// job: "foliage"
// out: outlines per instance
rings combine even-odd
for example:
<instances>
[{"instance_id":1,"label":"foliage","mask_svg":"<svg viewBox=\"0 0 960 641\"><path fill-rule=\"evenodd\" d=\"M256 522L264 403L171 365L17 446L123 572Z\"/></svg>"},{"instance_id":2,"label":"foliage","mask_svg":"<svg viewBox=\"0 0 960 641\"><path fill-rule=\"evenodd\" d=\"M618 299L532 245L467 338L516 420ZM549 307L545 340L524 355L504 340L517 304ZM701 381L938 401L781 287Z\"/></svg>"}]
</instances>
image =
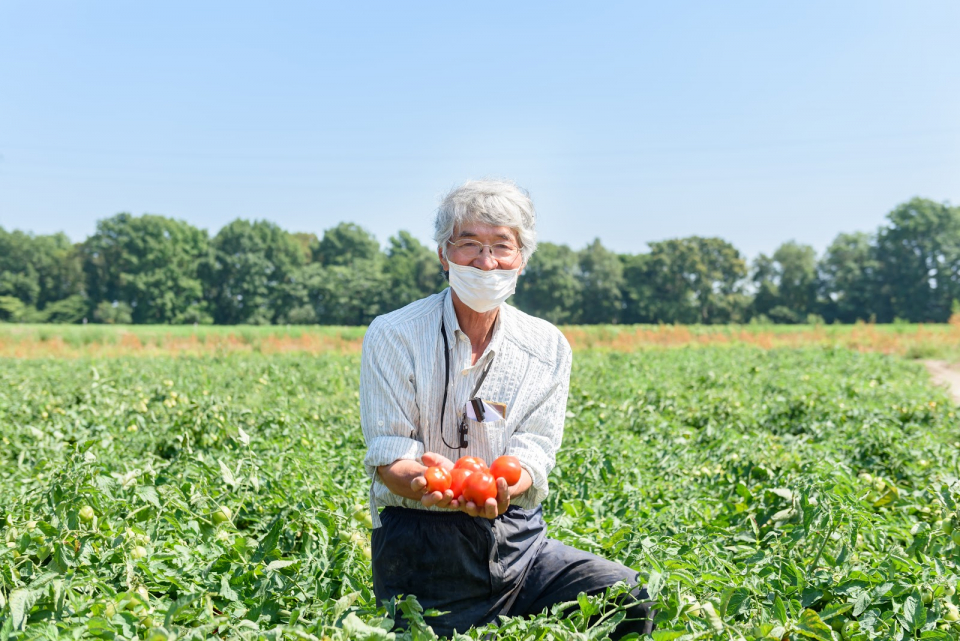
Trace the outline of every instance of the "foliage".
<instances>
[{"instance_id":1,"label":"foliage","mask_svg":"<svg viewBox=\"0 0 960 641\"><path fill-rule=\"evenodd\" d=\"M39 236L0 229L0 297L12 297L0 309L0 320L19 322L76 322L84 318L107 318L105 304L129 306L132 324L365 324L375 317L442 289L444 282L435 251L402 230L382 248L371 232L346 221L326 230L321 238L310 232L291 233L270 222L237 219L213 236L184 222L161 216L120 214L99 222L95 235L73 247L63 234ZM791 241L753 260L749 274L740 252L724 239L695 236L651 242L649 252L616 254L596 239L579 250L542 241L519 278L513 304L532 314L559 324L722 324L750 322L788 324L870 321L948 322L953 301L960 300L960 208L916 198L895 208L876 234L840 234L819 260L813 248Z\"/></svg>"},{"instance_id":2,"label":"foliage","mask_svg":"<svg viewBox=\"0 0 960 641\"><path fill-rule=\"evenodd\" d=\"M923 320L946 322L950 315L952 301L960 297L960 208L916 198L892 210L888 217L890 224L881 230L878 237L877 252L884 305L877 319L886 322L899 318L916 322Z\"/></svg>"},{"instance_id":3,"label":"foliage","mask_svg":"<svg viewBox=\"0 0 960 641\"><path fill-rule=\"evenodd\" d=\"M557 324L576 322L581 303L584 283L580 277L578 254L569 247L541 241L518 281L517 290L512 303L531 314Z\"/></svg>"},{"instance_id":4,"label":"foliage","mask_svg":"<svg viewBox=\"0 0 960 641\"><path fill-rule=\"evenodd\" d=\"M411 596L378 609L370 590L365 478L356 393L358 357L331 354L148 359L6 360L0 371L0 534L0 638L70 638L430 639L430 617ZM743 347L617 353L581 352L575 360L566 434L545 507L552 537L636 567L659 606L657 639L951 639L959 549L950 535L960 497L955 410L941 391L929 387L917 366L891 357L840 350L763 350ZM604 638L607 630L587 616L608 602L602 595L559 605L537 616L470 631L459 638L542 639ZM410 630L392 629L402 617Z\"/></svg>"},{"instance_id":5,"label":"foliage","mask_svg":"<svg viewBox=\"0 0 960 641\"><path fill-rule=\"evenodd\" d=\"M209 241L205 233L184 222L156 215L133 216L123 213L97 223L97 232L82 245L82 253L87 279L88 292L103 322L170 323L181 323L192 308L203 306L203 286L198 273L199 262L209 256ZM129 310L130 320L110 320L104 303L120 305Z\"/></svg>"}]
</instances>

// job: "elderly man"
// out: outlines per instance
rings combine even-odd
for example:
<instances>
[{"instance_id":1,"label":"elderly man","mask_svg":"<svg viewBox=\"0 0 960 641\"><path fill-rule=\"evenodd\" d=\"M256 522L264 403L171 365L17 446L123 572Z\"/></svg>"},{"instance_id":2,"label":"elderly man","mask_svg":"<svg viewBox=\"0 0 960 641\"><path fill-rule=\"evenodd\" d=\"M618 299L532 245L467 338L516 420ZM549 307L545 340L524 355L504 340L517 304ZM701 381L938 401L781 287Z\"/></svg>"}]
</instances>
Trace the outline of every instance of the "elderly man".
<instances>
[{"instance_id":1,"label":"elderly man","mask_svg":"<svg viewBox=\"0 0 960 641\"><path fill-rule=\"evenodd\" d=\"M371 479L373 589L378 601L413 593L423 606L447 613L429 621L437 633L446 635L495 620L500 615L520 616L538 613L555 603L572 600L580 593L597 594L619 581L637 584L637 571L549 539L540 504L548 494L548 478L561 442L571 366L571 347L554 326L503 303L515 290L517 278L536 248L535 213L529 197L510 181L469 181L446 195L439 208L434 229L440 260L451 287L373 320L364 338L360 386L361 422L367 446L365 465ZM512 486L498 478L496 496L479 505L455 498L452 492L427 492L424 471L431 465L450 469L461 456L477 456L488 463L505 453L517 457L522 467L520 479ZM636 588L628 619L616 634L652 631L644 590Z\"/></svg>"}]
</instances>

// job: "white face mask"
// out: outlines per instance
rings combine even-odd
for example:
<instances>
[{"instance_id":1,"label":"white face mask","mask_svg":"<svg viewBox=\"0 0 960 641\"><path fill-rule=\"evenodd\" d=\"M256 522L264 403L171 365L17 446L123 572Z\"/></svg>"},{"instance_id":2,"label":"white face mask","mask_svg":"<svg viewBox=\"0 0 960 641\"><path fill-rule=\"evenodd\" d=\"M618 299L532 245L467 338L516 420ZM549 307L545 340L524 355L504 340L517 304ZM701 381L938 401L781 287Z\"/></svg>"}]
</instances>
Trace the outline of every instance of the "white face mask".
<instances>
[{"instance_id":1,"label":"white face mask","mask_svg":"<svg viewBox=\"0 0 960 641\"><path fill-rule=\"evenodd\" d=\"M514 293L520 269L508 270L491 270L487 271L468 266L459 265L451 261L449 265L449 283L461 301L476 312L483 313L492 310L500 305L510 296Z\"/></svg>"}]
</instances>

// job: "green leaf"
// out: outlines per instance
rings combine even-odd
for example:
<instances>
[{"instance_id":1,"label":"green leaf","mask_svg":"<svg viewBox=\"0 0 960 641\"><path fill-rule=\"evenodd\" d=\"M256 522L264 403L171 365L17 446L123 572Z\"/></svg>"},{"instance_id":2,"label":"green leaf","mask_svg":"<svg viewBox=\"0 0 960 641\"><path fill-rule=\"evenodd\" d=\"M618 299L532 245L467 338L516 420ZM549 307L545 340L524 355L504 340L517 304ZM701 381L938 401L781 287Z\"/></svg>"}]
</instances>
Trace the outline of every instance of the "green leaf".
<instances>
[{"instance_id":1,"label":"green leaf","mask_svg":"<svg viewBox=\"0 0 960 641\"><path fill-rule=\"evenodd\" d=\"M652 570L648 578L647 591L651 600L656 600L666 581L666 577L657 570Z\"/></svg>"},{"instance_id":2,"label":"green leaf","mask_svg":"<svg viewBox=\"0 0 960 641\"><path fill-rule=\"evenodd\" d=\"M11 615L12 627L16 630L23 630L31 608L42 592L38 590L33 590L26 588L22 588L11 592L9 599L9 604Z\"/></svg>"},{"instance_id":3,"label":"green leaf","mask_svg":"<svg viewBox=\"0 0 960 641\"><path fill-rule=\"evenodd\" d=\"M820 641L833 641L833 635L830 627L821 620L818 614L814 610L806 609L801 613L797 628L797 632L802 635Z\"/></svg>"},{"instance_id":4,"label":"green leaf","mask_svg":"<svg viewBox=\"0 0 960 641\"><path fill-rule=\"evenodd\" d=\"M299 561L293 560L276 560L267 565L266 568L268 570L277 570L282 569L288 567L297 563Z\"/></svg>"},{"instance_id":5,"label":"green leaf","mask_svg":"<svg viewBox=\"0 0 960 641\"><path fill-rule=\"evenodd\" d=\"M902 620L906 628L912 632L922 627L926 622L926 613L919 590L915 588L904 601L902 612Z\"/></svg>"},{"instance_id":6,"label":"green leaf","mask_svg":"<svg viewBox=\"0 0 960 641\"><path fill-rule=\"evenodd\" d=\"M239 596L236 591L233 590L229 584L229 579L227 575L221 575L220 590L220 595L224 598L230 601L235 602L239 601Z\"/></svg>"},{"instance_id":7,"label":"green leaf","mask_svg":"<svg viewBox=\"0 0 960 641\"><path fill-rule=\"evenodd\" d=\"M783 624L786 624L787 620L787 615L785 606L780 596L778 595L774 598L773 606L774 610L774 614L779 621Z\"/></svg>"},{"instance_id":8,"label":"green leaf","mask_svg":"<svg viewBox=\"0 0 960 641\"><path fill-rule=\"evenodd\" d=\"M139 498L159 509L161 507L158 495L155 486L141 485L135 488L135 492Z\"/></svg>"},{"instance_id":9,"label":"green leaf","mask_svg":"<svg viewBox=\"0 0 960 641\"><path fill-rule=\"evenodd\" d=\"M232 471L230 470L228 466L223 463L223 461L218 459L218 461L221 472L222 477L224 482L234 488L237 486L237 482Z\"/></svg>"},{"instance_id":10,"label":"green leaf","mask_svg":"<svg viewBox=\"0 0 960 641\"><path fill-rule=\"evenodd\" d=\"M582 592L576 597L582 613L586 616L591 616L599 612L599 606L585 593Z\"/></svg>"},{"instance_id":11,"label":"green leaf","mask_svg":"<svg viewBox=\"0 0 960 641\"><path fill-rule=\"evenodd\" d=\"M360 641L393 641L395 638L395 633L384 631L381 627L372 626L362 621L355 613L351 612L344 619L342 623L342 627L348 638Z\"/></svg>"},{"instance_id":12,"label":"green leaf","mask_svg":"<svg viewBox=\"0 0 960 641\"><path fill-rule=\"evenodd\" d=\"M276 518L270 530L260 543L255 553L251 559L253 563L259 563L271 552L276 548L283 525L283 521L279 518Z\"/></svg>"},{"instance_id":13,"label":"green leaf","mask_svg":"<svg viewBox=\"0 0 960 641\"><path fill-rule=\"evenodd\" d=\"M673 641L689 633L684 629L682 630L657 630L652 633L653 641Z\"/></svg>"}]
</instances>

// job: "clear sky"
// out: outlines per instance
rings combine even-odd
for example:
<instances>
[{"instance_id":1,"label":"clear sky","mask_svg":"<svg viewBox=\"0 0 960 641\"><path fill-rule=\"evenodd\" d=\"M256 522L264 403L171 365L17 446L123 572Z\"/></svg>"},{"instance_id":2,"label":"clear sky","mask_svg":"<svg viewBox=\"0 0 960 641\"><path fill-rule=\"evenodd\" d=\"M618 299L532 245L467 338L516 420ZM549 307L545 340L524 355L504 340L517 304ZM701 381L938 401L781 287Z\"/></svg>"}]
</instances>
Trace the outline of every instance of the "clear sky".
<instances>
[{"instance_id":1,"label":"clear sky","mask_svg":"<svg viewBox=\"0 0 960 641\"><path fill-rule=\"evenodd\" d=\"M212 2L145 2L0 0L0 226L42 233L64 231L76 242L94 232L96 221L122 211L161 214L186 220L212 233L235 217L270 219L288 230L318 233L342 221L357 222L384 242L401 228L427 242L434 209L442 192L469 177L508 176L530 191L538 208L540 239L580 247L596 237L618 252L646 252L646 242L689 235L722 236L751 258L793 238L822 250L841 231L874 231L894 206L915 196L960 203L960 3L955 0L752 2Z\"/></svg>"}]
</instances>

